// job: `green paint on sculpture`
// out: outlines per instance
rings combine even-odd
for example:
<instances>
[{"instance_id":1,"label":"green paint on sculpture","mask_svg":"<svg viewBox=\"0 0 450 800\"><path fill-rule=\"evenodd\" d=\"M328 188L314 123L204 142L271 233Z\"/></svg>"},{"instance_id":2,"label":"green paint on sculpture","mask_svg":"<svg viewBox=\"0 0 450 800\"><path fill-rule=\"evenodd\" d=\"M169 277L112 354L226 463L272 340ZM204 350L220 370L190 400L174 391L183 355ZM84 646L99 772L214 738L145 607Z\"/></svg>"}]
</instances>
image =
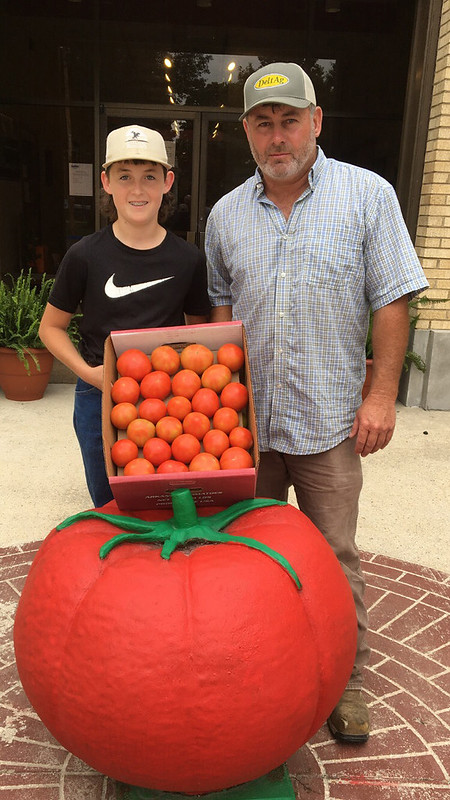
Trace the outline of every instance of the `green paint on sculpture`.
<instances>
[{"instance_id":1,"label":"green paint on sculpture","mask_svg":"<svg viewBox=\"0 0 450 800\"><path fill-rule=\"evenodd\" d=\"M69 517L57 526L57 530L61 530L83 519L100 519L127 532L119 534L108 541L101 547L99 555L103 560L112 549L123 543L162 542L161 557L168 560L176 548L190 541L197 540L213 543L230 543L241 544L261 552L275 560L291 577L298 589L302 588L297 574L286 558L273 549L254 539L222 533L225 527L248 511L275 505L286 506L286 502L263 498L258 498L241 501L211 516L199 517L195 505L190 489L177 489L171 493L174 516L168 520L148 522L137 518L105 514L94 510L82 512Z\"/></svg>"}]
</instances>

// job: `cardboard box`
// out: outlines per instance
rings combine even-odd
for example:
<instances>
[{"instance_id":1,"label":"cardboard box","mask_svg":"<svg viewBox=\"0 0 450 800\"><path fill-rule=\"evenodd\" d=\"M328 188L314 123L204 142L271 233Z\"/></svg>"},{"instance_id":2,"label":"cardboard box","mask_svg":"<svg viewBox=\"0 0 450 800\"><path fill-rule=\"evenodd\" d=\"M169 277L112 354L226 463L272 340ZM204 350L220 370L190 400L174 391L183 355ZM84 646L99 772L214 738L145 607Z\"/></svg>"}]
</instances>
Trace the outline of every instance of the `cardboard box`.
<instances>
[{"instance_id":1,"label":"cardboard box","mask_svg":"<svg viewBox=\"0 0 450 800\"><path fill-rule=\"evenodd\" d=\"M241 322L234 322L121 331L113 331L106 341L104 356L104 382L102 420L104 453L108 477L114 497L120 509L160 509L171 508L171 493L175 488L185 487L190 488L197 506L228 506L241 500L255 497L257 471L259 459L256 425L250 373L244 327ZM238 378L246 385L249 392L249 403L247 417L244 423L252 432L254 443L252 453L255 467L245 469L198 472L127 477L112 462L110 450L117 437L117 432L110 420L110 414L113 403L110 394L111 384L117 379L116 360L128 348L139 348L149 355L158 345L169 344L180 352L188 343L198 343L208 346L215 354L221 345L228 342L236 343L244 349L245 365Z\"/></svg>"}]
</instances>

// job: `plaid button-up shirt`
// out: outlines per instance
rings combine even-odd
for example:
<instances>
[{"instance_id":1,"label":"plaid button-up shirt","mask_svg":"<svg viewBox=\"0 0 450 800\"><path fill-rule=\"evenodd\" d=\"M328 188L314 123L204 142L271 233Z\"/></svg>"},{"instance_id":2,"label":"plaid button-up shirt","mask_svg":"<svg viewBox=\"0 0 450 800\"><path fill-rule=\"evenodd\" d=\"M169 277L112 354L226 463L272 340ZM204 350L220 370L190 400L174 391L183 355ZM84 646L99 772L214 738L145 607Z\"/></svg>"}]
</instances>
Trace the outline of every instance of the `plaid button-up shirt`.
<instances>
[{"instance_id":1,"label":"plaid button-up shirt","mask_svg":"<svg viewBox=\"0 0 450 800\"><path fill-rule=\"evenodd\" d=\"M349 434L360 400L365 371L365 345L370 305L374 311L405 295L411 298L428 286L407 230L394 189L384 179L369 171L331 159L327 159L319 147L317 159L309 175L309 186L293 206L289 219L266 197L259 170L243 184L217 201L207 221L206 238L210 298L213 306L233 305L233 319L242 321L247 334L252 382L256 408L260 449L295 454L324 452L344 440Z\"/></svg>"}]
</instances>

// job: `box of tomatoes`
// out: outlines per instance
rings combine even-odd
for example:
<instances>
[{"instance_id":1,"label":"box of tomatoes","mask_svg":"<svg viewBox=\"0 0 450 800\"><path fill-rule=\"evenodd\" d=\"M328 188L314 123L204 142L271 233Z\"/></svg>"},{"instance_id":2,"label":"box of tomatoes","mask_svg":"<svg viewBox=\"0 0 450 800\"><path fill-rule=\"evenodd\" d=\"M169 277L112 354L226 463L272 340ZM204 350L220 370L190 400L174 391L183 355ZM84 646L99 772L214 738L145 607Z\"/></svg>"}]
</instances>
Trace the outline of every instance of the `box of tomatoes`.
<instances>
[{"instance_id":1,"label":"box of tomatoes","mask_svg":"<svg viewBox=\"0 0 450 800\"><path fill-rule=\"evenodd\" d=\"M244 327L240 321L233 322L121 331L112 331L105 344L103 405L102 412L103 444L108 477L115 500L121 509L171 509L171 491L181 487L189 487L197 506L228 506L238 501L254 497L259 457L253 396Z\"/></svg>"}]
</instances>

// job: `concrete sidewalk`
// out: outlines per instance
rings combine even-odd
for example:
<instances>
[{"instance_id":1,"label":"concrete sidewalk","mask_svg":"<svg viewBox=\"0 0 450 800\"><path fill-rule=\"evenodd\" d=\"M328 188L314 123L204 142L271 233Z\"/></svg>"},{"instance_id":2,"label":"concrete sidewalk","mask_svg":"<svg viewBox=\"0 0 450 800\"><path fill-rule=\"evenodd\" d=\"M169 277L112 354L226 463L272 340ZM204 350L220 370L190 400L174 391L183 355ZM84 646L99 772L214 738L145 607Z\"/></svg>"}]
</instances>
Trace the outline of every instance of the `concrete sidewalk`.
<instances>
[{"instance_id":1,"label":"concrete sidewalk","mask_svg":"<svg viewBox=\"0 0 450 800\"><path fill-rule=\"evenodd\" d=\"M397 427L393 440L385 450L363 460L365 483L361 497L358 542L361 550L427 566L450 573L449 521L450 513L450 413L443 411L426 411L397 404ZM43 539L55 525L71 514L92 506L85 484L81 459L72 426L73 384L50 383L42 400L19 403L0 397L0 477L3 501L0 522L0 548Z\"/></svg>"}]
</instances>

